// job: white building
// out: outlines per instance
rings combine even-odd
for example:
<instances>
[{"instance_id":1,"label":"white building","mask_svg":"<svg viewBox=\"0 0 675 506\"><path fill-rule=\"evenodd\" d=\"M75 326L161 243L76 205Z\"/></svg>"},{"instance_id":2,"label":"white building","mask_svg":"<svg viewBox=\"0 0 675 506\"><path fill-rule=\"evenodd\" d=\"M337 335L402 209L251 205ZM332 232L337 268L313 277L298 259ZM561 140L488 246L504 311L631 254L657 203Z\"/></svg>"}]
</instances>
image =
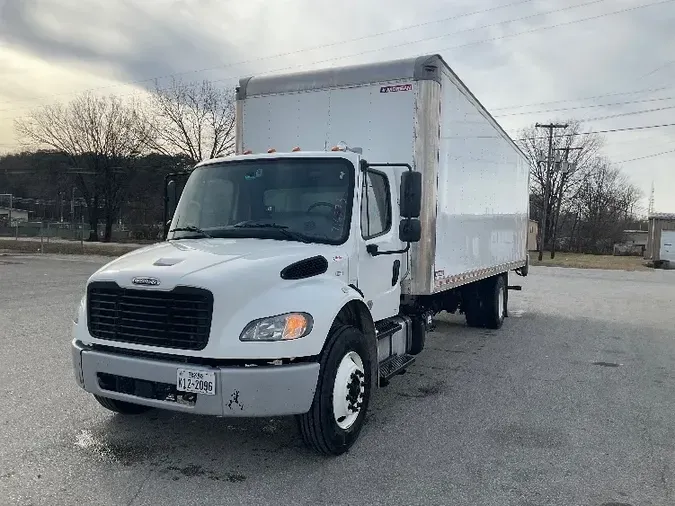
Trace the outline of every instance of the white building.
<instances>
[{"instance_id":1,"label":"white building","mask_svg":"<svg viewBox=\"0 0 675 506\"><path fill-rule=\"evenodd\" d=\"M9 220L11 213L11 219L13 223L17 221L22 222L28 222L28 211L20 209L4 207L0 207L0 221L5 222Z\"/></svg>"}]
</instances>

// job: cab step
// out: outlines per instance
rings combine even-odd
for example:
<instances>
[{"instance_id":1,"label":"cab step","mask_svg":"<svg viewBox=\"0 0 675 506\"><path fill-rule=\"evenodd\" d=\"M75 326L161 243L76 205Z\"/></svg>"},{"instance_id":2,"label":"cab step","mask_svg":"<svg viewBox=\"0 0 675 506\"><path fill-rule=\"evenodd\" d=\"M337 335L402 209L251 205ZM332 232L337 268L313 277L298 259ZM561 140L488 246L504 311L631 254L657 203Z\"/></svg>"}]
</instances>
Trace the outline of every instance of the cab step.
<instances>
[{"instance_id":1,"label":"cab step","mask_svg":"<svg viewBox=\"0 0 675 506\"><path fill-rule=\"evenodd\" d=\"M402 325L400 323L390 320L383 320L375 323L376 336L379 340L390 336L402 329Z\"/></svg>"},{"instance_id":2,"label":"cab step","mask_svg":"<svg viewBox=\"0 0 675 506\"><path fill-rule=\"evenodd\" d=\"M416 357L408 354L396 355L385 360L379 367L379 382L380 386L386 386L392 377L403 372L409 366L415 361Z\"/></svg>"}]
</instances>

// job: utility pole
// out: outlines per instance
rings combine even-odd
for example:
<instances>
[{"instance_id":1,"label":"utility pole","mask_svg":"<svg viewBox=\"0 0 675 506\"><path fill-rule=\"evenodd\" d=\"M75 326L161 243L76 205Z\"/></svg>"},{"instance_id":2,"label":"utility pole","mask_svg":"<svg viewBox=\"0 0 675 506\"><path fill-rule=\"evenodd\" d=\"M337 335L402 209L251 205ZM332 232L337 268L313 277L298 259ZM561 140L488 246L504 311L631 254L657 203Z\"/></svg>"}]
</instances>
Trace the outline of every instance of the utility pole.
<instances>
[{"instance_id":1,"label":"utility pole","mask_svg":"<svg viewBox=\"0 0 675 506\"><path fill-rule=\"evenodd\" d=\"M538 257L539 261L542 261L546 238L546 228L548 217L548 208L550 189L550 178L552 162L552 154L553 148L552 144L553 138L553 130L560 128L567 128L568 124L542 124L536 123L536 128L544 128L549 130L549 139L548 154L546 168L546 172L544 188L544 196L542 210L542 219L539 249Z\"/></svg>"},{"instance_id":2,"label":"utility pole","mask_svg":"<svg viewBox=\"0 0 675 506\"><path fill-rule=\"evenodd\" d=\"M568 160L570 151L579 151L583 149L582 147L566 147L562 148L557 148L556 151L561 151L565 152L564 159L560 164L561 177L558 190L558 194L556 197L556 207L554 215L552 219L553 227L553 233L551 247L550 258L554 260L555 254L555 248L561 205L563 194L564 185L566 181L566 176L571 172L570 165L576 165L574 164L570 164Z\"/></svg>"}]
</instances>

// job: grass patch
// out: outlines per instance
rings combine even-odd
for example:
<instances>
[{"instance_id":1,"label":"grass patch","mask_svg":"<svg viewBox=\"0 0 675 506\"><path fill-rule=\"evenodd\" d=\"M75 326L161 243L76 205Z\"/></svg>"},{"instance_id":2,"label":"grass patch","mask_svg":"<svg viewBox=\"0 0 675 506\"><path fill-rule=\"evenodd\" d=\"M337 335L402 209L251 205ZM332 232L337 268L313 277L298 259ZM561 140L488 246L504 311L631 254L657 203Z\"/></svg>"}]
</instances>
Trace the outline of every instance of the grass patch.
<instances>
[{"instance_id":1,"label":"grass patch","mask_svg":"<svg viewBox=\"0 0 675 506\"><path fill-rule=\"evenodd\" d=\"M33 254L38 254L42 253L49 254L72 255L93 255L113 257L118 257L131 251L138 249L138 245L127 245L119 243L93 243L67 242L63 241L55 242L43 242L42 247L39 241L24 241L20 240L4 240L0 241L0 252L7 252Z\"/></svg>"},{"instance_id":2,"label":"grass patch","mask_svg":"<svg viewBox=\"0 0 675 506\"><path fill-rule=\"evenodd\" d=\"M573 253L564 253L556 252L554 260L550 258L550 252L544 252L543 260L538 262L538 252L530 252L530 263L534 266L545 266L590 269L604 269L617 270L636 271L651 270L645 265L645 261L642 257L628 256L598 255Z\"/></svg>"}]
</instances>

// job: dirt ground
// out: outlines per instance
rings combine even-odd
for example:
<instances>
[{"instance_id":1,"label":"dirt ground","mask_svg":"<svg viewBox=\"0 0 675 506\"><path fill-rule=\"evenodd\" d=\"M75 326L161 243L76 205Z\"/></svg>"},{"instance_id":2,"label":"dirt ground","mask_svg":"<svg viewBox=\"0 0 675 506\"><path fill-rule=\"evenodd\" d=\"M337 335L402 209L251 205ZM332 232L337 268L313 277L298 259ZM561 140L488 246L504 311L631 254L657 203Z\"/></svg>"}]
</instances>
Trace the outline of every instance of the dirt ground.
<instances>
[{"instance_id":1,"label":"dirt ground","mask_svg":"<svg viewBox=\"0 0 675 506\"><path fill-rule=\"evenodd\" d=\"M566 267L588 269L604 269L634 271L645 271L651 269L645 265L645 261L642 257L628 256L596 255L571 253L563 253L557 252L554 259L550 259L550 252L545 252L543 258L542 262L538 262L538 252L530 252L530 261L532 265L536 265L556 267Z\"/></svg>"}]
</instances>

